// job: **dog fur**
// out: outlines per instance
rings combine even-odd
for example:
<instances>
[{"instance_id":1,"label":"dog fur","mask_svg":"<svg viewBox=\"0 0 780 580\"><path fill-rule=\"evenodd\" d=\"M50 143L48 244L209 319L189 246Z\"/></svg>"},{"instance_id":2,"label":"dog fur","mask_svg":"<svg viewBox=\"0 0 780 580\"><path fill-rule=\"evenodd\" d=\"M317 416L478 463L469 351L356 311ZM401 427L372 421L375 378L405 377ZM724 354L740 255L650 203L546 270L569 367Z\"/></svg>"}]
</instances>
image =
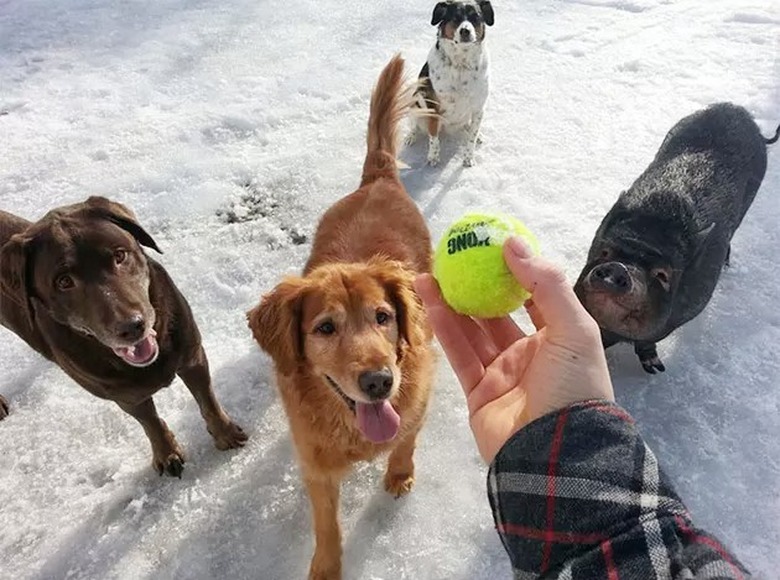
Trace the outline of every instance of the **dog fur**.
<instances>
[{"instance_id":1,"label":"dog fur","mask_svg":"<svg viewBox=\"0 0 780 580\"><path fill-rule=\"evenodd\" d=\"M189 306L162 266L144 254L142 245L159 251L156 244L127 207L101 197L90 197L86 202L58 208L34 223L0 210L0 323L11 330L41 355L58 364L70 377L95 396L113 401L142 424L153 450L153 467L159 472L180 477L186 457L165 423L157 414L152 396L179 375L192 393L218 449L242 447L248 436L225 414L212 389L207 359ZM143 361L135 358L142 344Z\"/></svg>"},{"instance_id":2,"label":"dog fur","mask_svg":"<svg viewBox=\"0 0 780 580\"><path fill-rule=\"evenodd\" d=\"M423 309L412 287L415 274L431 271L431 239L423 218L401 183L396 165L396 127L410 105L413 95L402 86L403 60L396 55L384 69L372 96L368 129L368 147L360 188L333 205L323 216L316 233L311 254L301 277L289 277L261 299L261 303L247 314L250 327L257 342L274 360L278 385L312 507L316 546L309 573L310 579L336 579L341 577L341 536L338 518L340 483L353 464L390 452L383 486L396 498L410 491L414 480L413 454L417 435L422 426L431 388L433 357L430 344L432 337ZM359 405L390 404L401 420L394 439L373 443L361 432ZM362 384L361 377L379 369L387 369L387 391L373 399Z\"/></svg>"},{"instance_id":3,"label":"dog fur","mask_svg":"<svg viewBox=\"0 0 780 580\"><path fill-rule=\"evenodd\" d=\"M440 133L443 128L452 131L466 130L466 140L463 166L473 166L476 145L480 142L480 128L489 91L489 77L488 54L485 42L486 27L494 24L494 13L490 0L458 0L438 3L434 8L431 24L438 27L437 39L420 73L421 85L417 92L416 107L437 114L414 118L411 130L406 140L407 144L413 143L420 132L425 131L428 136L427 162L432 166L438 165L440 154Z\"/></svg>"}]
</instances>

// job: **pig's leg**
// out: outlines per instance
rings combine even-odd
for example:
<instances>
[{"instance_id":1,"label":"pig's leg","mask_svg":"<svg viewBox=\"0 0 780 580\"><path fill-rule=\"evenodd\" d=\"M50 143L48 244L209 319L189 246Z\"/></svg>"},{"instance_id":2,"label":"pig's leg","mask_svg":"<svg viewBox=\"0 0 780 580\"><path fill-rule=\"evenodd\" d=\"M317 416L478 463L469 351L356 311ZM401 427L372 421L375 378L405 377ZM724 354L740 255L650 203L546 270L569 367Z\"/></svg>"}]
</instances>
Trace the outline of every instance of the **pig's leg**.
<instances>
[{"instance_id":1,"label":"pig's leg","mask_svg":"<svg viewBox=\"0 0 780 580\"><path fill-rule=\"evenodd\" d=\"M661 372L665 372L665 367L659 358L656 347L656 343L652 342L634 342L634 349L645 371L651 374L655 374L656 370Z\"/></svg>"},{"instance_id":2,"label":"pig's leg","mask_svg":"<svg viewBox=\"0 0 780 580\"><path fill-rule=\"evenodd\" d=\"M619 336L606 330L602 328L601 331L602 344L604 349L606 349L616 344L621 341Z\"/></svg>"}]
</instances>

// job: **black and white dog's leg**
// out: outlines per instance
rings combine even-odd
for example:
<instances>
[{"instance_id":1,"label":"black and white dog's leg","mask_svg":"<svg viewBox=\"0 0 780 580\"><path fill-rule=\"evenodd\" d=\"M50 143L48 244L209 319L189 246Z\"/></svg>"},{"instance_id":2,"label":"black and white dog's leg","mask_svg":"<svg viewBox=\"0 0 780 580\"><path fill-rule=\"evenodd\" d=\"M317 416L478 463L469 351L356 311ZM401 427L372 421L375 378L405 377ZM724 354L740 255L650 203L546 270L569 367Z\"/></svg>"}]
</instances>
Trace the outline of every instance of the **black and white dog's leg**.
<instances>
[{"instance_id":1,"label":"black and white dog's leg","mask_svg":"<svg viewBox=\"0 0 780 580\"><path fill-rule=\"evenodd\" d=\"M474 154L477 143L480 141L480 128L484 112L480 111L473 115L471 122L467 130L467 135L466 148L463 161L463 165L466 167L470 167L474 165Z\"/></svg>"},{"instance_id":2,"label":"black and white dog's leg","mask_svg":"<svg viewBox=\"0 0 780 580\"><path fill-rule=\"evenodd\" d=\"M417 142L417 140L421 132L419 120L412 117L408 123L408 130L404 138L404 146L410 146Z\"/></svg>"},{"instance_id":3,"label":"black and white dog's leg","mask_svg":"<svg viewBox=\"0 0 780 580\"><path fill-rule=\"evenodd\" d=\"M437 166L439 162L441 145L440 144L439 135L440 123L438 117L430 117L427 122L428 128L429 144L427 158L427 163L433 167Z\"/></svg>"}]
</instances>

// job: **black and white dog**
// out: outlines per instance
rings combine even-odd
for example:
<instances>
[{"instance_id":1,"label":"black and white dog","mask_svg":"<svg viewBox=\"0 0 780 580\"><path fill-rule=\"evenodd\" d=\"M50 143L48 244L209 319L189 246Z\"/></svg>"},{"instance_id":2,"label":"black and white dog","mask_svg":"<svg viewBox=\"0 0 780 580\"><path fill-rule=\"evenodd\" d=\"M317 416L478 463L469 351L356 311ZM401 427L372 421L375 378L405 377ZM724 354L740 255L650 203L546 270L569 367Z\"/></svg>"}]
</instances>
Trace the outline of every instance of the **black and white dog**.
<instances>
[{"instance_id":1,"label":"black and white dog","mask_svg":"<svg viewBox=\"0 0 780 580\"><path fill-rule=\"evenodd\" d=\"M438 27L437 41L420 73L421 84L416 93L416 108L431 111L436 115L414 115L412 129L407 138L407 144L413 143L420 132L426 131L429 138L427 161L432 166L438 165L440 153L439 133L443 127L449 131L465 129L467 141L463 164L468 167L474 165L474 152L479 139L479 132L485 104L489 93L488 56L484 43L486 27L494 24L494 13L490 0L453 0L439 3L434 7L431 24Z\"/></svg>"}]
</instances>

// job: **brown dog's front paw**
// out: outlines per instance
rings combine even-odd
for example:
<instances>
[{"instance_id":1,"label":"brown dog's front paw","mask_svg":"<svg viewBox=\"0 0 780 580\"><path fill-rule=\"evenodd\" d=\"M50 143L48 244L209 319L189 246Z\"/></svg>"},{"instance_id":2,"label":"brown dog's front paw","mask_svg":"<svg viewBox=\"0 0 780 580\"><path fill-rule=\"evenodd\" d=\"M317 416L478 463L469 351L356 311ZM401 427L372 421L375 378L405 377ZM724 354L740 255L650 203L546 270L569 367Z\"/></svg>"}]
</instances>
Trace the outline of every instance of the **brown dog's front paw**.
<instances>
[{"instance_id":1,"label":"brown dog's front paw","mask_svg":"<svg viewBox=\"0 0 780 580\"><path fill-rule=\"evenodd\" d=\"M309 573L308 580L341 580L341 565L340 558L334 560L331 556L319 556L316 552L312 560Z\"/></svg>"},{"instance_id":2,"label":"brown dog's front paw","mask_svg":"<svg viewBox=\"0 0 780 580\"><path fill-rule=\"evenodd\" d=\"M1 395L0 396L0 420L4 419L9 413L9 406L5 398Z\"/></svg>"},{"instance_id":3,"label":"brown dog's front paw","mask_svg":"<svg viewBox=\"0 0 780 580\"><path fill-rule=\"evenodd\" d=\"M181 478L184 468L184 463L186 462L184 454L180 449L178 449L166 455L155 456L153 460L153 466L160 476L164 474L173 477Z\"/></svg>"},{"instance_id":4,"label":"brown dog's front paw","mask_svg":"<svg viewBox=\"0 0 780 580\"><path fill-rule=\"evenodd\" d=\"M220 450L225 450L243 447L248 440L248 436L241 427L231 421L229 421L219 428L210 428L209 432L214 439L216 447Z\"/></svg>"},{"instance_id":5,"label":"brown dog's front paw","mask_svg":"<svg viewBox=\"0 0 780 580\"><path fill-rule=\"evenodd\" d=\"M398 498L409 493L414 485L414 475L409 473L394 473L386 472L384 479L385 490L396 498Z\"/></svg>"}]
</instances>

